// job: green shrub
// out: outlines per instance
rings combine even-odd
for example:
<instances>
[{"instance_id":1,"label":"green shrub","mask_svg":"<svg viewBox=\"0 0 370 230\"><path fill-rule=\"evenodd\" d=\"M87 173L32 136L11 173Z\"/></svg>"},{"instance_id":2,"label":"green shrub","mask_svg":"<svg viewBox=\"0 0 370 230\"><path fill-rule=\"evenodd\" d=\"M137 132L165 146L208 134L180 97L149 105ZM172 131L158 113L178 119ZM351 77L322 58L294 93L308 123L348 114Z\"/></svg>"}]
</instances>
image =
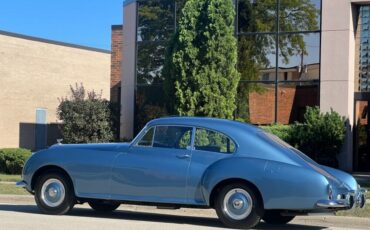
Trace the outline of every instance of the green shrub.
<instances>
[{"instance_id":1,"label":"green shrub","mask_svg":"<svg viewBox=\"0 0 370 230\"><path fill-rule=\"evenodd\" d=\"M339 154L344 142L346 130L346 123L345 118L341 116L336 112L332 110L329 112L321 113L318 107L307 107L307 110L304 116L304 124L300 126L297 126L294 136L300 150L308 155L319 163L334 167L338 167L337 155Z\"/></svg>"},{"instance_id":2,"label":"green shrub","mask_svg":"<svg viewBox=\"0 0 370 230\"><path fill-rule=\"evenodd\" d=\"M298 123L290 125L280 125L262 126L261 128L277 136L291 145L297 148L319 163L325 165L333 167L338 167L337 155L339 154L344 142L345 134L346 133L345 118L340 116L338 113L332 110L326 113L321 113L318 107L308 107L304 116L304 123Z\"/></svg>"},{"instance_id":3,"label":"green shrub","mask_svg":"<svg viewBox=\"0 0 370 230\"><path fill-rule=\"evenodd\" d=\"M276 124L278 125L265 126L261 126L262 129L277 136L281 139L288 143L292 144L292 140L293 140L292 136L295 131L295 125L286 125Z\"/></svg>"},{"instance_id":4,"label":"green shrub","mask_svg":"<svg viewBox=\"0 0 370 230\"><path fill-rule=\"evenodd\" d=\"M63 139L63 143L87 143L108 142L114 139L114 136L112 128L114 122L117 126L118 118L113 118L111 111L111 106L110 102L102 98L102 94L96 93L95 91L87 92L81 83L81 85L76 84L75 88L70 87L71 93L71 97L62 98L60 104L57 109L58 118L64 123L60 127ZM117 128L113 129L117 131Z\"/></svg>"},{"instance_id":5,"label":"green shrub","mask_svg":"<svg viewBox=\"0 0 370 230\"><path fill-rule=\"evenodd\" d=\"M18 148L6 148L4 149L0 149L0 172L8 174L21 174L24 165L26 160L31 156L31 151L26 149Z\"/></svg>"}]
</instances>

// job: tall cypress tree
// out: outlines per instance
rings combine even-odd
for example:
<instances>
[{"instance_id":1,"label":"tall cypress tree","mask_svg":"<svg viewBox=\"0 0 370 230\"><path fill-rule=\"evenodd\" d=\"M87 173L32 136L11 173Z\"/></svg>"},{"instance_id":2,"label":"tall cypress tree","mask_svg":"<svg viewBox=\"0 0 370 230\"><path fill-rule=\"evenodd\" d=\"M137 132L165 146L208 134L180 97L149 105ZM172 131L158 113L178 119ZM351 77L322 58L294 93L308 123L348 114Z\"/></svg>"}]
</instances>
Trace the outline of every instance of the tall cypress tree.
<instances>
[{"instance_id":1,"label":"tall cypress tree","mask_svg":"<svg viewBox=\"0 0 370 230\"><path fill-rule=\"evenodd\" d=\"M232 119L235 108L235 98L237 91L237 87L240 77L236 69L237 59L237 42L234 36L234 26L235 10L232 1L218 0L188 0L185 5L182 11L182 16L179 22L178 30L169 54L164 71L169 75L166 83L167 91L175 94L171 98L169 104L174 106L175 113L186 116L203 116L225 118Z\"/></svg>"}]
</instances>

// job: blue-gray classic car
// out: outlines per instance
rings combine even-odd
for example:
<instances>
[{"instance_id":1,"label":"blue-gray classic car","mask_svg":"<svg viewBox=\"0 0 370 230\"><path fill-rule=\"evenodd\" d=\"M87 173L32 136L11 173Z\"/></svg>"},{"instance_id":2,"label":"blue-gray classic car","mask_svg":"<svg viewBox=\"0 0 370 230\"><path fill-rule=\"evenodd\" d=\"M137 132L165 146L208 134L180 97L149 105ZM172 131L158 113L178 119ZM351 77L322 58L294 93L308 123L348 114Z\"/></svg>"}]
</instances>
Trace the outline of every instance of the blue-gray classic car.
<instances>
[{"instance_id":1,"label":"blue-gray classic car","mask_svg":"<svg viewBox=\"0 0 370 230\"><path fill-rule=\"evenodd\" d=\"M121 203L147 204L165 208L195 207L202 208L214 208L219 218L226 226L236 228L250 228L258 224L261 219L270 224L286 224L298 215L307 215L313 213L325 213L360 207L364 207L366 200L365 195L366 191L360 187L352 176L344 172L318 164L301 152L276 137L254 126L238 122L220 119L188 117L168 117L150 121L131 143L87 144L57 144L33 154L26 163L23 170L22 180L18 184L34 195L38 208L45 214L65 214L76 204L88 203L95 211L114 211Z\"/></svg>"}]
</instances>

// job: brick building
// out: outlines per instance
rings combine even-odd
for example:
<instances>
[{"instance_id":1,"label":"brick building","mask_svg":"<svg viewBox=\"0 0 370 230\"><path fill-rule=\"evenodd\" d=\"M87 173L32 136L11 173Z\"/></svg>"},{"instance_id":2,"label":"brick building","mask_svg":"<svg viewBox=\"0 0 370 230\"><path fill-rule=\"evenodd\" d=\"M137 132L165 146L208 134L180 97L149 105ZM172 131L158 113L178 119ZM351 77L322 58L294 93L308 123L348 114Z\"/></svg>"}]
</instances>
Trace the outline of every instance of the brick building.
<instances>
[{"instance_id":1,"label":"brick building","mask_svg":"<svg viewBox=\"0 0 370 230\"><path fill-rule=\"evenodd\" d=\"M1 31L0 32L0 84L2 88L0 92L0 148L17 147L27 148L32 150L44 148L55 143L60 136L57 126L60 122L57 118L56 110L59 104L59 99L66 96L70 93L70 86L81 82L87 90L102 91L104 98L110 99L110 51L65 43Z\"/></svg>"}]
</instances>

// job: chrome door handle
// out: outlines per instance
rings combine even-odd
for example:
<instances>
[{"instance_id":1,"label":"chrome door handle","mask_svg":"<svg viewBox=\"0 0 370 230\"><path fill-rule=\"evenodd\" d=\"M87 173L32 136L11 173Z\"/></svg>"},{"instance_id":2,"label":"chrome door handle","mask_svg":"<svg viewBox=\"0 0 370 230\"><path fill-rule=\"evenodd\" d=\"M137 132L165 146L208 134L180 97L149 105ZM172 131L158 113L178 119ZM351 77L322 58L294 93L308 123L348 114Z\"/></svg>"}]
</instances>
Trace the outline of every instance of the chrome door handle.
<instances>
[{"instance_id":1,"label":"chrome door handle","mask_svg":"<svg viewBox=\"0 0 370 230\"><path fill-rule=\"evenodd\" d=\"M183 154L185 155L177 155L176 157L179 159L187 159L191 157L191 155L187 154Z\"/></svg>"}]
</instances>

